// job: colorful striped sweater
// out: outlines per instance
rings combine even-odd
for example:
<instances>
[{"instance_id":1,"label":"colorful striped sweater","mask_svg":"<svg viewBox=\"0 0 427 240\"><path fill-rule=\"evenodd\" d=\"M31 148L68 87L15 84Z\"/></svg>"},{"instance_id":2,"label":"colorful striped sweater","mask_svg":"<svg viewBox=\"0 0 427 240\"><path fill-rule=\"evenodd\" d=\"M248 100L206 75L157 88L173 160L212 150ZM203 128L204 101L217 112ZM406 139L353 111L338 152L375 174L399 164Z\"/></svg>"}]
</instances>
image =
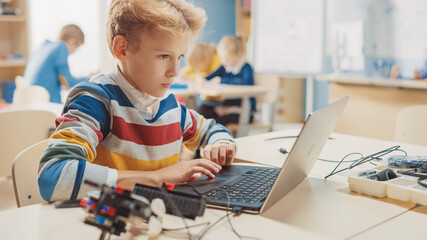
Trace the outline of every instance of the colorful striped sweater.
<instances>
[{"instance_id":1,"label":"colorful striped sweater","mask_svg":"<svg viewBox=\"0 0 427 240\"><path fill-rule=\"evenodd\" d=\"M40 195L47 201L82 198L87 191L96 190L83 182L87 179L102 184L114 185L117 180L117 170L140 170L147 171L160 169L178 162L182 144L193 150L206 145L225 141L230 142L234 141L227 129L211 119L207 119L195 112L178 103L172 94L159 99L140 93L128 83L117 68L112 73L96 77L87 82L82 82L72 89L69 95L62 114L56 121L57 127L56 131L50 138L49 145L40 159L38 180Z\"/></svg>"}]
</instances>

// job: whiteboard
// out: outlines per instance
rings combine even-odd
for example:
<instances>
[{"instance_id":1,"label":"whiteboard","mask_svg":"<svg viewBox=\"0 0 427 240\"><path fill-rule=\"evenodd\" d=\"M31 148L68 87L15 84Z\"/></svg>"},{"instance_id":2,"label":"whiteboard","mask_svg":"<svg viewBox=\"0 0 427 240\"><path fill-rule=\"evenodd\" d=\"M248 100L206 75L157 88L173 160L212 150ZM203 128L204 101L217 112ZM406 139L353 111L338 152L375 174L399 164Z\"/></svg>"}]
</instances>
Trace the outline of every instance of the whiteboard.
<instances>
[{"instance_id":1,"label":"whiteboard","mask_svg":"<svg viewBox=\"0 0 427 240\"><path fill-rule=\"evenodd\" d=\"M262 73L291 74L314 74L321 73L323 69L324 47L324 25L325 9L324 0L253 0L251 12L253 13L253 65L255 72Z\"/></svg>"}]
</instances>

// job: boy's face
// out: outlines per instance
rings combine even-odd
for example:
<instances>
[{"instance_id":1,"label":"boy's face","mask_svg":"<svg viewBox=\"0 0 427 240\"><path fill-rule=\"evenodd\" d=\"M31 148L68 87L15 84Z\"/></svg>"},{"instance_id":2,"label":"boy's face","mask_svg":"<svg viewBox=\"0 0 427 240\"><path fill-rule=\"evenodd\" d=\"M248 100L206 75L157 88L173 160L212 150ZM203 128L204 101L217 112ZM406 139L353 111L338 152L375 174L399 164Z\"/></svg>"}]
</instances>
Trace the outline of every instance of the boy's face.
<instances>
[{"instance_id":1,"label":"boy's face","mask_svg":"<svg viewBox=\"0 0 427 240\"><path fill-rule=\"evenodd\" d=\"M139 48L136 52L132 47L127 46L126 55L121 61L121 70L126 79L138 90L155 97L162 97L170 87L175 77L177 76L181 58L187 50L192 37L190 31L178 37L173 37L169 35L161 33L144 33L140 35L139 42Z\"/></svg>"}]
</instances>

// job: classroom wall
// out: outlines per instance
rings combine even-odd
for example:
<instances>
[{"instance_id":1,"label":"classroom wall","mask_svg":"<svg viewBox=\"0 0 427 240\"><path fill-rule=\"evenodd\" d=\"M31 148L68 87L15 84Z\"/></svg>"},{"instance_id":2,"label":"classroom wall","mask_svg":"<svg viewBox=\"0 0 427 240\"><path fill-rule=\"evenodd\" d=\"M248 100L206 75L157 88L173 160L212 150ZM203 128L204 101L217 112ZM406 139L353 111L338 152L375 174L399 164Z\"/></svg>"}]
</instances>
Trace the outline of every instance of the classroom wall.
<instances>
[{"instance_id":1,"label":"classroom wall","mask_svg":"<svg viewBox=\"0 0 427 240\"><path fill-rule=\"evenodd\" d=\"M332 73L335 71L333 62L334 54L334 42L332 30L335 24L357 21L363 21L365 29L364 34L364 69L360 71L356 70L352 71L341 71L344 73L357 74L361 74L374 77L387 77L393 65L398 65L402 67L400 77L411 79L413 70L421 68L427 59L427 1L421 0L326 0L326 41L325 72ZM319 82L315 84L314 99L314 110L326 105L329 98L329 83L325 82Z\"/></svg>"},{"instance_id":2,"label":"classroom wall","mask_svg":"<svg viewBox=\"0 0 427 240\"><path fill-rule=\"evenodd\" d=\"M427 1L423 0L327 0L326 36L327 37L326 54L328 58L332 58L334 49L332 35L332 29L334 24L360 20L364 22L365 28L364 44L365 64L365 69L362 73L370 76L383 77L388 77L388 73L393 65L398 65L402 66L402 77L407 78L412 78L412 69L422 67L427 55ZM333 71L333 66L329 65L326 70ZM332 63L331 59L326 62Z\"/></svg>"},{"instance_id":3,"label":"classroom wall","mask_svg":"<svg viewBox=\"0 0 427 240\"><path fill-rule=\"evenodd\" d=\"M205 9L208 18L205 26L200 33L198 38L195 42L213 43L217 44L224 35L235 35L236 29L235 0L193 0L194 5ZM185 61L181 61L180 68L181 68L185 65Z\"/></svg>"}]
</instances>

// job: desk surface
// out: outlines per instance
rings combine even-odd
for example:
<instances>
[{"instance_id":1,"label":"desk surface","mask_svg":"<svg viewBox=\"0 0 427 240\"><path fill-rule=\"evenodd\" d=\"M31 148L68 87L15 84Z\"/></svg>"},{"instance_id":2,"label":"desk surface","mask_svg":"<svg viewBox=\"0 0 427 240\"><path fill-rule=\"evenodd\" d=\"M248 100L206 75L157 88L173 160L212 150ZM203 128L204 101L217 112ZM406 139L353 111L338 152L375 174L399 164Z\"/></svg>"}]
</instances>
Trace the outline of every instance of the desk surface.
<instances>
[{"instance_id":1,"label":"desk surface","mask_svg":"<svg viewBox=\"0 0 427 240\"><path fill-rule=\"evenodd\" d=\"M63 240L72 239L98 239L100 235L100 231L96 228L83 223L85 216L84 210L79 208L67 209L55 209L53 205L41 204L37 204L17 209L0 212L0 224L2 227L0 233L0 239L26 239L55 240L59 239ZM281 239L285 236L291 239L325 239L318 236L313 235L303 230L258 215L248 214L243 214L236 218L231 218L234 227L238 233L244 236L256 237L262 239ZM207 233L203 239L238 239L232 231L226 218ZM213 222L225 215L225 211L210 209L206 209L204 216L196 219L196 221L187 220L188 225L190 226L196 223ZM182 219L168 215L163 223L163 227L170 228L178 228L184 226ZM185 239L186 231L180 231L171 235L162 235L159 239ZM191 228L192 234L198 234L203 228L203 227ZM146 235L140 235L135 239L147 239ZM112 239L119 239L117 236L112 236ZM120 239L123 239L125 235L121 235Z\"/></svg>"},{"instance_id":2,"label":"desk surface","mask_svg":"<svg viewBox=\"0 0 427 240\"><path fill-rule=\"evenodd\" d=\"M170 89L169 92L177 96L186 97L190 97L195 95L200 94L213 97L221 97L225 98L232 97L237 97L254 96L266 93L268 89L266 86L254 85L239 85L217 84L210 84L206 85L197 87L193 86L189 86L189 88L185 89Z\"/></svg>"},{"instance_id":3,"label":"desk surface","mask_svg":"<svg viewBox=\"0 0 427 240\"><path fill-rule=\"evenodd\" d=\"M317 161L309 177L307 178L271 208L265 212L264 216L307 231L326 238L341 239L350 238L368 230L400 215L415 207L415 204L386 198L381 199L350 192L346 177L339 175L334 175L326 180L322 179L333 170L337 163ZM236 156L237 160L253 162L274 166L281 167L287 156L279 152L276 147L285 147L289 152L296 138L266 140L274 137L293 136L298 135L299 129L274 132L236 139L239 148ZM319 158L331 160L339 160L347 154L353 152L362 152L365 156L400 143L339 134L332 134L332 139L328 140ZM426 155L427 147L405 144L400 144L402 149L406 150L409 155ZM387 229L393 231L403 234L405 230L401 227ZM427 222L427 215L417 214L418 218L422 218L423 222ZM422 232L426 237L427 229L423 228ZM372 168L369 164L360 168ZM378 239L402 239L392 237ZM364 239L374 239L368 237Z\"/></svg>"},{"instance_id":4,"label":"desk surface","mask_svg":"<svg viewBox=\"0 0 427 240\"><path fill-rule=\"evenodd\" d=\"M417 207L412 203L385 198L381 199L350 192L348 186L346 178L342 176L334 176L326 180L322 179L336 164L318 161L315 165L309 177L292 190L262 215L244 214L231 220L237 232L242 235L256 237L263 239L377 239L424 239L427 234L427 228L423 227L427 219L427 212L426 207ZM0 239L97 239L100 233L96 228L83 224L84 213L83 209L55 209L50 205L41 204L0 212L0 224L3 228L0 232ZM264 140L270 137L296 135L299 130L287 130L237 139L239 148L237 157L243 161L252 161L272 165L280 165L284 162L286 157L275 149L276 145L290 148L294 140L290 139ZM356 137L340 134L333 134L334 139L328 141L321 155L322 158L333 159L340 159L349 152L361 152L366 155L396 144L392 142ZM204 239L237 239L225 218L218 226L209 231ZM190 225L207 221L215 221L226 214L224 210L206 209L204 216L195 221L187 221ZM427 147L401 144L403 149L411 155L426 155ZM173 228L183 226L182 220L176 217L167 215L163 227ZM162 235L160 239L177 239L172 236ZM191 230L194 234L200 231L200 227ZM145 239L145 235L139 238Z\"/></svg>"},{"instance_id":5,"label":"desk surface","mask_svg":"<svg viewBox=\"0 0 427 240\"><path fill-rule=\"evenodd\" d=\"M316 75L315 79L321 81L327 81L337 83L345 84L366 85L382 87L392 87L401 88L414 89L418 89L422 90L427 89L427 81L402 79L391 80L387 78L383 78L363 76L338 74L329 74L327 75Z\"/></svg>"}]
</instances>

